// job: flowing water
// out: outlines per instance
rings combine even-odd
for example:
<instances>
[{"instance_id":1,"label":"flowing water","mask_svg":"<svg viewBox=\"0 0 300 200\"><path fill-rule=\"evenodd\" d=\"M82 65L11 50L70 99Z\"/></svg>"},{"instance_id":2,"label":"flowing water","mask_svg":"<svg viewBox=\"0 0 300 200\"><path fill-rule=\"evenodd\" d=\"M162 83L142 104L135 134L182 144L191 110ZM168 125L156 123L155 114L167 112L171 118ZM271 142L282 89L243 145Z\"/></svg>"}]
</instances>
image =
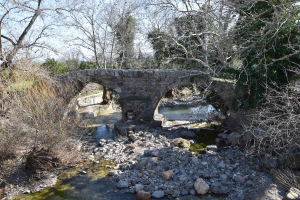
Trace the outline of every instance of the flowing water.
<instances>
[{"instance_id":1,"label":"flowing water","mask_svg":"<svg viewBox=\"0 0 300 200\"><path fill-rule=\"evenodd\" d=\"M214 107L210 105L195 107L190 107L186 105L175 105L177 106L167 107L159 107L158 110L159 113L165 115L167 119L172 121L176 120L195 121L205 121L207 118L207 114L213 112L217 112L215 108Z\"/></svg>"}]
</instances>

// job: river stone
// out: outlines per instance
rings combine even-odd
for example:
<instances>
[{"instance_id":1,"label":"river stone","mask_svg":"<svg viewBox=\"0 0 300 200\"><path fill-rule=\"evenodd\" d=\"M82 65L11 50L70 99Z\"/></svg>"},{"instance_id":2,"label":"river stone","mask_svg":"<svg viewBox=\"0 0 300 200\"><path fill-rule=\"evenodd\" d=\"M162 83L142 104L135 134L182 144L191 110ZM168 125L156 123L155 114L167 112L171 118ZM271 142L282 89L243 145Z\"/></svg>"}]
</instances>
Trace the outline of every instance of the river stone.
<instances>
[{"instance_id":1,"label":"river stone","mask_svg":"<svg viewBox=\"0 0 300 200\"><path fill-rule=\"evenodd\" d=\"M149 162L151 165L152 168L155 164L155 163L151 158L141 158L135 165L135 169L138 170L140 170L144 168Z\"/></svg>"},{"instance_id":2,"label":"river stone","mask_svg":"<svg viewBox=\"0 0 300 200\"><path fill-rule=\"evenodd\" d=\"M227 182L219 182L215 181L217 182L212 183L211 188L212 193L217 194L228 194L232 189L232 185L231 183L226 181Z\"/></svg>"},{"instance_id":3,"label":"river stone","mask_svg":"<svg viewBox=\"0 0 300 200\"><path fill-rule=\"evenodd\" d=\"M242 176L238 174L239 175L234 175L233 177L234 181L235 181L239 184L244 184L245 180L243 176L242 178Z\"/></svg>"},{"instance_id":4,"label":"river stone","mask_svg":"<svg viewBox=\"0 0 300 200\"><path fill-rule=\"evenodd\" d=\"M162 173L162 177L166 180L169 180L173 175L173 171L169 170L170 171L166 171Z\"/></svg>"},{"instance_id":5,"label":"river stone","mask_svg":"<svg viewBox=\"0 0 300 200\"><path fill-rule=\"evenodd\" d=\"M218 152L217 151L218 149L216 145L209 145L206 147L208 151Z\"/></svg>"},{"instance_id":6,"label":"river stone","mask_svg":"<svg viewBox=\"0 0 300 200\"><path fill-rule=\"evenodd\" d=\"M182 138L176 138L171 141L171 146L179 147L185 149L187 149L187 151L190 147L190 143L189 141Z\"/></svg>"},{"instance_id":7,"label":"river stone","mask_svg":"<svg viewBox=\"0 0 300 200\"><path fill-rule=\"evenodd\" d=\"M191 162L192 160L192 163L196 165L199 164L199 161L197 157L192 157Z\"/></svg>"},{"instance_id":8,"label":"river stone","mask_svg":"<svg viewBox=\"0 0 300 200\"><path fill-rule=\"evenodd\" d=\"M235 145L239 143L240 141L241 135L237 132L232 132L234 133L230 133L227 138L228 142L229 142L233 145Z\"/></svg>"},{"instance_id":9,"label":"river stone","mask_svg":"<svg viewBox=\"0 0 300 200\"><path fill-rule=\"evenodd\" d=\"M288 193L287 192L287 197L290 199L298 199L298 198L300 194L300 190L297 189L293 187L291 188L290 189Z\"/></svg>"},{"instance_id":10,"label":"river stone","mask_svg":"<svg viewBox=\"0 0 300 200\"><path fill-rule=\"evenodd\" d=\"M118 182L117 185L118 188L125 188L129 187L129 185L127 181L122 180Z\"/></svg>"},{"instance_id":11,"label":"river stone","mask_svg":"<svg viewBox=\"0 0 300 200\"><path fill-rule=\"evenodd\" d=\"M144 186L141 184L135 184L135 191L137 192L143 190Z\"/></svg>"},{"instance_id":12,"label":"river stone","mask_svg":"<svg viewBox=\"0 0 300 200\"><path fill-rule=\"evenodd\" d=\"M253 182L250 180L246 181L246 183L244 185L244 187L252 187L253 186Z\"/></svg>"},{"instance_id":13,"label":"river stone","mask_svg":"<svg viewBox=\"0 0 300 200\"><path fill-rule=\"evenodd\" d=\"M118 170L113 170L109 172L108 175L113 176L114 176L118 175L120 171Z\"/></svg>"},{"instance_id":14,"label":"river stone","mask_svg":"<svg viewBox=\"0 0 300 200\"><path fill-rule=\"evenodd\" d=\"M161 167L162 169L166 171L167 170L169 170L170 166L170 164L168 162L164 161L158 161L156 164L156 165Z\"/></svg>"},{"instance_id":15,"label":"river stone","mask_svg":"<svg viewBox=\"0 0 300 200\"><path fill-rule=\"evenodd\" d=\"M180 137L187 139L192 139L197 137L197 135L192 131L183 131L180 133Z\"/></svg>"},{"instance_id":16,"label":"river stone","mask_svg":"<svg viewBox=\"0 0 300 200\"><path fill-rule=\"evenodd\" d=\"M26 189L28 190L23 191L23 194L30 194L30 190ZM1 195L3 194L1 193L0 193Z\"/></svg>"},{"instance_id":17,"label":"river stone","mask_svg":"<svg viewBox=\"0 0 300 200\"><path fill-rule=\"evenodd\" d=\"M189 194L189 191L185 189L181 191L181 195L184 196Z\"/></svg>"},{"instance_id":18,"label":"river stone","mask_svg":"<svg viewBox=\"0 0 300 200\"><path fill-rule=\"evenodd\" d=\"M163 198L165 195L164 191L160 190L159 190L157 191L156 191L152 193L152 197L157 198Z\"/></svg>"},{"instance_id":19,"label":"river stone","mask_svg":"<svg viewBox=\"0 0 300 200\"><path fill-rule=\"evenodd\" d=\"M158 157L159 153L159 150L155 149L157 150L153 150L151 154L152 157Z\"/></svg>"},{"instance_id":20,"label":"river stone","mask_svg":"<svg viewBox=\"0 0 300 200\"><path fill-rule=\"evenodd\" d=\"M151 196L150 192L146 192L142 190L140 191L138 191L135 197L136 197L137 200L148 200L152 197Z\"/></svg>"},{"instance_id":21,"label":"river stone","mask_svg":"<svg viewBox=\"0 0 300 200\"><path fill-rule=\"evenodd\" d=\"M226 174L222 174L219 178L220 181L227 181L228 177Z\"/></svg>"},{"instance_id":22,"label":"river stone","mask_svg":"<svg viewBox=\"0 0 300 200\"><path fill-rule=\"evenodd\" d=\"M184 175L180 175L179 178L180 181L188 181L188 177Z\"/></svg>"},{"instance_id":23,"label":"river stone","mask_svg":"<svg viewBox=\"0 0 300 200\"><path fill-rule=\"evenodd\" d=\"M151 156L151 150L144 150L144 156L147 156L145 157L150 156Z\"/></svg>"},{"instance_id":24,"label":"river stone","mask_svg":"<svg viewBox=\"0 0 300 200\"><path fill-rule=\"evenodd\" d=\"M202 194L202 195L207 193L209 190L209 186L202 178L198 178L194 184L194 187L197 193L198 194Z\"/></svg>"},{"instance_id":25,"label":"river stone","mask_svg":"<svg viewBox=\"0 0 300 200\"><path fill-rule=\"evenodd\" d=\"M195 195L196 193L197 192L193 189L191 189L189 193L192 195Z\"/></svg>"}]
</instances>

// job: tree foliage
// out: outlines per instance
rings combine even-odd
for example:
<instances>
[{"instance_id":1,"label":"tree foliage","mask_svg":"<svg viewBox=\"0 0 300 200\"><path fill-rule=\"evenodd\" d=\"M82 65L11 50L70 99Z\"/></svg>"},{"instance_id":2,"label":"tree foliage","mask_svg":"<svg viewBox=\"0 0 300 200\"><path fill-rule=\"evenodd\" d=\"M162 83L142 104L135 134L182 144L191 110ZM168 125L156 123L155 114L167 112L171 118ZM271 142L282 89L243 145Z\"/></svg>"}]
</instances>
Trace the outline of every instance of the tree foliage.
<instances>
[{"instance_id":1,"label":"tree foliage","mask_svg":"<svg viewBox=\"0 0 300 200\"><path fill-rule=\"evenodd\" d=\"M252 4L250 9L244 3L239 13L239 18L236 27L238 31L235 38L240 51L240 57L243 61L243 67L239 70L235 71L238 85L237 89L244 92L244 96L241 100L244 108L253 108L259 106L259 102L264 98L264 94L268 93L268 88L273 88L277 86L283 87L296 78L294 71L295 68L299 68L300 59L299 52L299 46L300 36L298 20L299 16L299 6L295 5L295 1L257 1Z\"/></svg>"},{"instance_id":2,"label":"tree foliage","mask_svg":"<svg viewBox=\"0 0 300 200\"><path fill-rule=\"evenodd\" d=\"M135 33L136 25L136 19L132 16L128 14L123 17L121 17L119 21L114 28L116 31L117 40L119 48L118 51L119 56L118 59L121 66L126 69L130 68L133 62L135 57L134 46Z\"/></svg>"}]
</instances>

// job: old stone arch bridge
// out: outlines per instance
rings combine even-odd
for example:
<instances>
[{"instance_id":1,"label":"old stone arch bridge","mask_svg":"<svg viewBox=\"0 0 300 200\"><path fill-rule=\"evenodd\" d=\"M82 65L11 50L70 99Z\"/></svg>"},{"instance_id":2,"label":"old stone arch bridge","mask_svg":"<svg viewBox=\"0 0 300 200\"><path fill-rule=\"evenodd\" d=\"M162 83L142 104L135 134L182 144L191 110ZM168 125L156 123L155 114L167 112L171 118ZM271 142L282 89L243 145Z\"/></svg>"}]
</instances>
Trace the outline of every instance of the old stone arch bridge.
<instances>
[{"instance_id":1,"label":"old stone arch bridge","mask_svg":"<svg viewBox=\"0 0 300 200\"><path fill-rule=\"evenodd\" d=\"M204 87L208 87L210 82L210 74L206 74L199 71L176 70L124 70L102 69L97 69L93 70L84 70L72 72L58 77L59 79L65 81L74 81L80 84L82 88L87 84L91 82L98 83L112 90L116 97L122 108L122 123L125 123L134 119L135 122L142 121L149 122L153 120L154 114L159 102L166 92L177 86L196 84ZM230 82L219 81L215 81L210 86L215 92L219 94L225 102L230 100L234 90L234 84Z\"/></svg>"}]
</instances>

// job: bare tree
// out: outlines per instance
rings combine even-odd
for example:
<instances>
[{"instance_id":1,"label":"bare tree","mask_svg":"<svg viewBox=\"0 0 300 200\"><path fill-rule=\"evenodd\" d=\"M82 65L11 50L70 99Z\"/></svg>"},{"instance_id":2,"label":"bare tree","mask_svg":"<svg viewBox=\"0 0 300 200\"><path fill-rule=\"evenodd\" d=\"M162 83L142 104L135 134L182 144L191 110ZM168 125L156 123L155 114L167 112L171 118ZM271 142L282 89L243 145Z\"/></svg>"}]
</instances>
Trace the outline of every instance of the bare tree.
<instances>
[{"instance_id":1,"label":"bare tree","mask_svg":"<svg viewBox=\"0 0 300 200\"><path fill-rule=\"evenodd\" d=\"M21 49L29 49L33 47L44 48L49 47L43 40L44 37L49 36L47 33L52 24L47 22L46 21L55 14L59 14L63 7L58 7L56 3L50 3L43 0L32 0L28 1L18 0L8 0L0 3L0 11L1 15L0 24L0 31L1 35L0 42L0 60L5 63L4 68L7 68L9 64L11 64L13 60ZM26 38L27 36L31 36L31 38ZM38 26L34 26L37 22Z\"/></svg>"},{"instance_id":2,"label":"bare tree","mask_svg":"<svg viewBox=\"0 0 300 200\"><path fill-rule=\"evenodd\" d=\"M196 1L180 0L156 0L149 3L159 10L173 14L173 24L169 24L169 32L165 32L174 50L166 60L167 63L175 59L185 61L185 63L196 62L200 64L203 71L204 70L213 73L217 73L222 68L229 65L228 61L230 57L231 50L233 45L233 37L234 31L230 30L230 26L235 22L232 18L232 13L234 8L230 5L228 1L222 0L212 2L210 1L202 1L194 0ZM215 57L219 59L216 61ZM218 65L218 71L216 68Z\"/></svg>"}]
</instances>

